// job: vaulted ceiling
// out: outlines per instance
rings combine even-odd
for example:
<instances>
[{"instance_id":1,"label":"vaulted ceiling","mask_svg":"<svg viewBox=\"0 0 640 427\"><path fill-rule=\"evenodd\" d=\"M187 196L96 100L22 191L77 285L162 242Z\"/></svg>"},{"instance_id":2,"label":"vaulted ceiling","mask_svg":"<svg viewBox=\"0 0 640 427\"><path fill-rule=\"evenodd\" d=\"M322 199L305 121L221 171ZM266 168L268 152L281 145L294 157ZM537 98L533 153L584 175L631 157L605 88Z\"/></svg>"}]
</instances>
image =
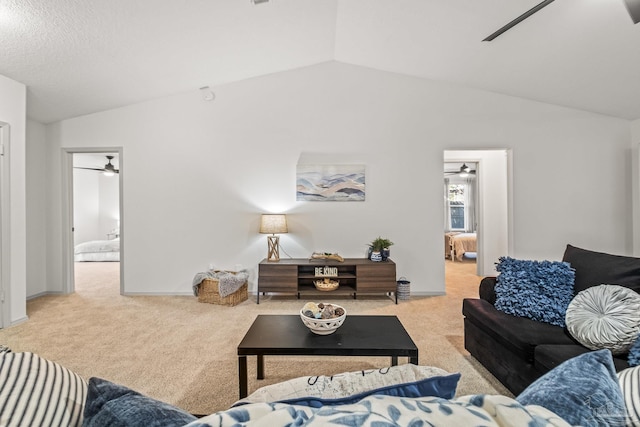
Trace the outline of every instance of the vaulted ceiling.
<instances>
[{"instance_id":1,"label":"vaulted ceiling","mask_svg":"<svg viewBox=\"0 0 640 427\"><path fill-rule=\"evenodd\" d=\"M640 25L633 25L622 0L557 0L490 43L481 40L541 0L273 0L255 5L251 0L6 0L0 1L0 74L28 85L27 109L29 118L46 123L209 86L214 90L218 85L328 61L336 61L511 95L633 120L640 118Z\"/></svg>"}]
</instances>

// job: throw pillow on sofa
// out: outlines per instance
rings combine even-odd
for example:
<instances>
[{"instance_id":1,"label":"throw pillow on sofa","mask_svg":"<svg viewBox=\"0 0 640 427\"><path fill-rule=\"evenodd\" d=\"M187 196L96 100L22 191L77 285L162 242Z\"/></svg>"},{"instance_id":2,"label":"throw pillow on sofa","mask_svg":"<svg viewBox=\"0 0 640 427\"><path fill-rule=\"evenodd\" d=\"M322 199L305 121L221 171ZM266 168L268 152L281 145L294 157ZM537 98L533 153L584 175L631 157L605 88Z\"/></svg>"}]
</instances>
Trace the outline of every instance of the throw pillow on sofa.
<instances>
[{"instance_id":1,"label":"throw pillow on sofa","mask_svg":"<svg viewBox=\"0 0 640 427\"><path fill-rule=\"evenodd\" d=\"M608 348L614 354L622 354L627 352L640 333L640 295L628 288L616 285L601 285L588 288L578 293L569 305L566 315L567 331L579 342L586 347L593 350Z\"/></svg>"},{"instance_id":2,"label":"throw pillow on sofa","mask_svg":"<svg viewBox=\"0 0 640 427\"><path fill-rule=\"evenodd\" d=\"M629 350L628 359L628 364L632 367L634 367L640 365L640 333ZM639 395L640 393L640 388L639 390Z\"/></svg>"},{"instance_id":3,"label":"throw pillow on sofa","mask_svg":"<svg viewBox=\"0 0 640 427\"><path fill-rule=\"evenodd\" d=\"M382 369L350 372L327 376L300 377L272 385L262 387L247 397L237 402L233 406L262 402L280 402L299 405L318 407L325 405L342 405L356 402L368 395L387 395L409 397L435 396L447 399L453 398L460 378L460 373L452 374L439 368L409 364L404 364Z\"/></svg>"},{"instance_id":4,"label":"throw pillow on sofa","mask_svg":"<svg viewBox=\"0 0 640 427\"><path fill-rule=\"evenodd\" d=\"M615 284L630 288L637 292L640 292L640 258L616 255L592 251L575 247L571 245L567 245L562 261L568 262L575 271L575 294L589 287L599 285L605 283Z\"/></svg>"},{"instance_id":5,"label":"throw pillow on sofa","mask_svg":"<svg viewBox=\"0 0 640 427\"><path fill-rule=\"evenodd\" d=\"M620 371L617 375L625 403L627 412L627 426L640 427L640 366L634 367Z\"/></svg>"},{"instance_id":6,"label":"throw pillow on sofa","mask_svg":"<svg viewBox=\"0 0 640 427\"><path fill-rule=\"evenodd\" d=\"M80 426L83 421L83 409L87 391L87 384L80 376L58 364L40 357L30 352L3 352L0 357L0 419L0 426Z\"/></svg>"},{"instance_id":7,"label":"throw pillow on sofa","mask_svg":"<svg viewBox=\"0 0 640 427\"><path fill-rule=\"evenodd\" d=\"M85 406L83 427L100 427L104 426L135 427L177 427L185 425L197 419L192 415L171 405L143 395L122 385L115 384L103 379L93 377L89 379L87 397Z\"/></svg>"},{"instance_id":8,"label":"throw pillow on sofa","mask_svg":"<svg viewBox=\"0 0 640 427\"><path fill-rule=\"evenodd\" d=\"M627 412L624 399L615 369L611 352L607 350L600 350L585 353L564 362L535 381L515 398L521 405L536 405L541 406L557 414L572 425L587 427L614 426L623 426L627 418Z\"/></svg>"},{"instance_id":9,"label":"throw pillow on sofa","mask_svg":"<svg viewBox=\"0 0 640 427\"><path fill-rule=\"evenodd\" d=\"M570 267L568 263L560 262L519 260L508 257L501 257L496 265L496 269L499 273L496 280L495 292L496 296L495 308L505 313L563 327L565 326L565 312L573 296L573 290L575 273Z\"/></svg>"}]
</instances>

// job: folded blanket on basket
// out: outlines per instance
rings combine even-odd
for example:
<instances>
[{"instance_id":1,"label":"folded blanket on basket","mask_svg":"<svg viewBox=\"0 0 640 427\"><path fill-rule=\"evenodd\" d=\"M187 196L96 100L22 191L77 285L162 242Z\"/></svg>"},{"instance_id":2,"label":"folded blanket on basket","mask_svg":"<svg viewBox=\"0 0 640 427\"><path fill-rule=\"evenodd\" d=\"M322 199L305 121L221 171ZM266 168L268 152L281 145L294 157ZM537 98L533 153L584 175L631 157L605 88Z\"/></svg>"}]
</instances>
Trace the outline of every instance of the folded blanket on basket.
<instances>
[{"instance_id":1,"label":"folded blanket on basket","mask_svg":"<svg viewBox=\"0 0 640 427\"><path fill-rule=\"evenodd\" d=\"M226 271L217 271L211 270L206 272L197 273L194 278L192 287L195 296L198 296L199 290L199 285L206 279L218 279L219 283L218 292L221 297L226 297L234 293L248 280L249 274L244 270L234 273Z\"/></svg>"}]
</instances>

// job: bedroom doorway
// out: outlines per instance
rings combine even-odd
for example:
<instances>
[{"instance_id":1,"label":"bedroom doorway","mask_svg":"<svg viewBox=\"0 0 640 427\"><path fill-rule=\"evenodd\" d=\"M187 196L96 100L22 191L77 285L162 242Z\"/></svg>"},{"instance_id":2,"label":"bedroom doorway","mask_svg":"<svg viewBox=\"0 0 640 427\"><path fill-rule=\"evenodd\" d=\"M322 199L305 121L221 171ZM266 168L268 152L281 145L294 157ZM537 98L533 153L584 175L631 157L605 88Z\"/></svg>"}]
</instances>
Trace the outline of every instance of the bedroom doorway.
<instances>
[{"instance_id":1,"label":"bedroom doorway","mask_svg":"<svg viewBox=\"0 0 640 427\"><path fill-rule=\"evenodd\" d=\"M117 148L83 149L65 150L65 170L70 183L66 186L68 193L67 214L70 233L66 241L69 245L67 264L67 292L92 292L96 291L119 294L124 293L122 249L123 236L121 220L122 214L122 175L121 171L122 153L118 147Z\"/></svg>"},{"instance_id":2,"label":"bedroom doorway","mask_svg":"<svg viewBox=\"0 0 640 427\"><path fill-rule=\"evenodd\" d=\"M475 246L475 275L480 276L495 275L495 264L500 256L509 255L512 251L512 238L511 151L507 149L496 149L494 150L445 150L443 158L445 165L445 184L443 210L446 218L444 244L447 248L447 233L461 233L467 241L460 242L459 250L472 252L471 246ZM475 186L466 186L466 193L453 203L449 203L449 187L446 180L449 176L451 183L471 184L475 182ZM447 263L454 263L460 259L453 260L445 259L445 282L447 275ZM451 169L451 165L458 166L457 172ZM450 250L444 254L456 257ZM453 213L454 217L453 228L450 217ZM465 208L473 208L465 212ZM458 257L463 261L465 257ZM465 176L459 177L462 172ZM455 175L456 179L450 179Z\"/></svg>"}]
</instances>

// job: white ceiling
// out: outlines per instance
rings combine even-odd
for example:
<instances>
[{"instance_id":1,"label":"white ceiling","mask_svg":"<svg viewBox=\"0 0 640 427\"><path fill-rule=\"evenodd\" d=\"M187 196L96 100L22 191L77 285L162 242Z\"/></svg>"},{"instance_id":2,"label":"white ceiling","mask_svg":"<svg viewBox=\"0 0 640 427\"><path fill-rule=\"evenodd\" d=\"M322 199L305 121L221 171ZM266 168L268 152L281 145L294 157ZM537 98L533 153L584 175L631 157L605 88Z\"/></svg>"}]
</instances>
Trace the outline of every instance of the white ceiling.
<instances>
[{"instance_id":1,"label":"white ceiling","mask_svg":"<svg viewBox=\"0 0 640 427\"><path fill-rule=\"evenodd\" d=\"M640 25L633 25L622 0L558 0L491 42L480 41L542 0L273 0L256 6L249 0L1 0L0 5L0 74L28 85L28 117L46 123L178 93L221 84L333 60L419 77L452 83L629 119L640 119Z\"/></svg>"}]
</instances>

